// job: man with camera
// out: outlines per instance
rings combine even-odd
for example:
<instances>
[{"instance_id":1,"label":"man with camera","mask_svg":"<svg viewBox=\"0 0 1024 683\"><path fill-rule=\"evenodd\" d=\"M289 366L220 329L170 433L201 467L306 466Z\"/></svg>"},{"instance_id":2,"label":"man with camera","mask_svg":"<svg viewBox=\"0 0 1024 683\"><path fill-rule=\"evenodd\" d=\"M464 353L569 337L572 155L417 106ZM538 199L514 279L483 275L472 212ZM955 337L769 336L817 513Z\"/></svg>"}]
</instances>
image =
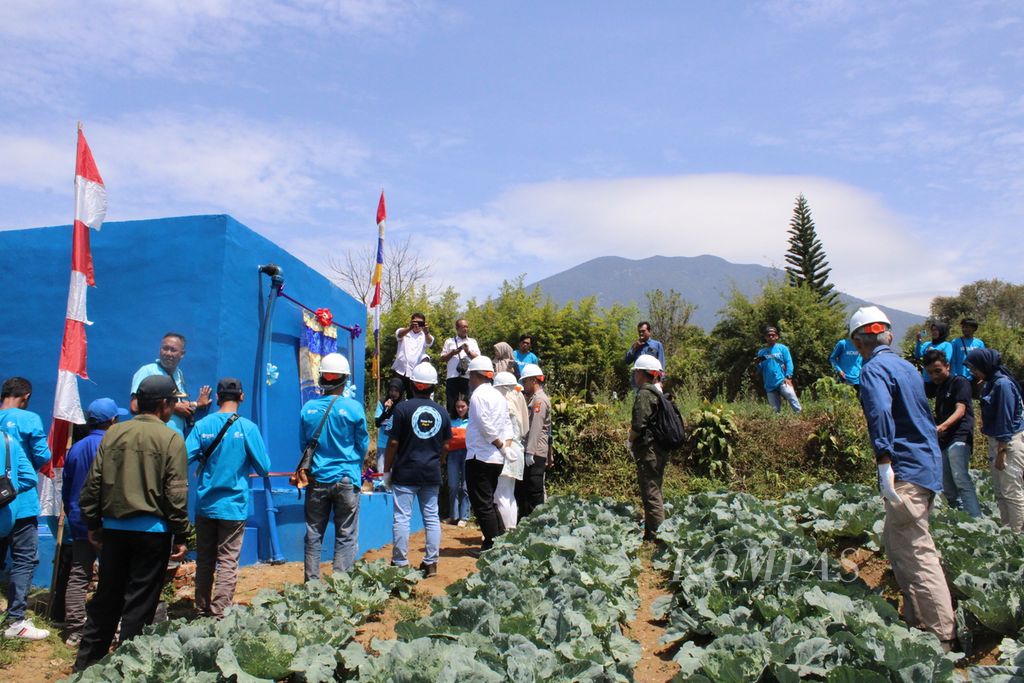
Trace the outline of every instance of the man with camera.
<instances>
[{"instance_id":1,"label":"man with camera","mask_svg":"<svg viewBox=\"0 0 1024 683\"><path fill-rule=\"evenodd\" d=\"M402 378L405 386L407 398L413 398L412 382L411 378L413 369L426 357L426 349L434 344L434 338L430 333L423 314L415 311L411 316L410 324L406 327L398 328L395 334L398 344L395 359L392 366L395 375Z\"/></svg>"},{"instance_id":2,"label":"man with camera","mask_svg":"<svg viewBox=\"0 0 1024 683\"><path fill-rule=\"evenodd\" d=\"M468 366L470 361L481 354L476 340L468 336L469 324L466 319L460 319L455 322L456 335L446 340L443 346L440 360L447 363L446 385L446 407L450 417L456 418L455 403L460 395L468 399Z\"/></svg>"}]
</instances>

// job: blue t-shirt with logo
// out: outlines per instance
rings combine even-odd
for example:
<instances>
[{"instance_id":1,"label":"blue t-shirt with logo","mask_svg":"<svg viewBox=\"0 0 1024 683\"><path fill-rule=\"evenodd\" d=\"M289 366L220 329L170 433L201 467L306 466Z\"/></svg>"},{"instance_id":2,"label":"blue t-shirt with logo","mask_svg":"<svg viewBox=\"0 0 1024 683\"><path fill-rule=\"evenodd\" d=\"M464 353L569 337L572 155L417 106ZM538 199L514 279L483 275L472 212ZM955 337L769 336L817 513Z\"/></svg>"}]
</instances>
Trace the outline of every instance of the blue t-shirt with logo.
<instances>
[{"instance_id":1,"label":"blue t-shirt with logo","mask_svg":"<svg viewBox=\"0 0 1024 683\"><path fill-rule=\"evenodd\" d=\"M368 449L369 437L364 407L353 399L341 396L337 398L319 436L318 445L313 457L310 472L317 483L330 484L337 483L347 476L354 487L358 487L361 481L362 465ZM309 400L302 408L300 416L300 450L304 450L308 441L313 434L335 396L330 395Z\"/></svg>"},{"instance_id":2,"label":"blue t-shirt with logo","mask_svg":"<svg viewBox=\"0 0 1024 683\"><path fill-rule=\"evenodd\" d=\"M410 486L441 484L440 456L444 445L452 436L451 421L445 408L427 398L415 398L400 402L394 409L390 438L399 442L392 468L392 483Z\"/></svg>"},{"instance_id":3,"label":"blue t-shirt with logo","mask_svg":"<svg viewBox=\"0 0 1024 683\"><path fill-rule=\"evenodd\" d=\"M33 467L37 472L50 461L51 456L42 422L38 414L19 408L0 410L0 428L18 442ZM19 495L17 499L17 520L38 516L40 512L38 494L34 492L30 495Z\"/></svg>"},{"instance_id":4,"label":"blue t-shirt with logo","mask_svg":"<svg viewBox=\"0 0 1024 683\"><path fill-rule=\"evenodd\" d=\"M257 426L245 417L239 417L227 430L220 442L198 474L196 486L197 504L197 514L210 519L238 521L247 519L250 493L248 475L250 470L263 477L269 472L270 463L262 437ZM207 416L196 422L185 442L190 464L199 461L206 449L213 443L232 413L218 412Z\"/></svg>"}]
</instances>

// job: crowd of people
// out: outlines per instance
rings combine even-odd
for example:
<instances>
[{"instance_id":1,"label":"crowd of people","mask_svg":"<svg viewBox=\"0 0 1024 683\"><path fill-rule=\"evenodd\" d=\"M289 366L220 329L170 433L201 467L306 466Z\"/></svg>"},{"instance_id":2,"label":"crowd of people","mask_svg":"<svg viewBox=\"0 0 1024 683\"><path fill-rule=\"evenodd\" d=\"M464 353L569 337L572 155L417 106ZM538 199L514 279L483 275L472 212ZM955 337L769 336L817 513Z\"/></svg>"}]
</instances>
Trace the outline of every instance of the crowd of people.
<instances>
[{"instance_id":1,"label":"crowd of people","mask_svg":"<svg viewBox=\"0 0 1024 683\"><path fill-rule=\"evenodd\" d=\"M367 463L393 497L392 564L406 567L413 507L418 506L425 528L425 554L420 568L427 578L437 573L442 530L439 496L447 478L447 524L466 526L472 513L481 531L481 553L545 500L545 474L552 465L551 403L544 390L545 378L530 335L521 335L516 349L501 341L485 356L462 318L437 355L444 372L445 407L433 400L442 379L427 352L436 341L420 313L395 332L398 345L391 379L373 414L378 437L372 452L365 406L345 394L352 372L347 358L335 352L322 357L319 368L321 395L303 404L299 417L301 460L291 481L304 490L304 580L319 579L327 523L334 522L333 570L349 571L357 557L361 492ZM169 332L161 342L159 359L139 369L133 378L128 411L107 397L87 406L88 425L66 455L62 494L72 561L66 588L65 624L68 645L78 645L77 671L104 657L118 632L122 642L138 634L154 618L169 561L184 558L189 531L195 529L195 607L198 614L219 618L232 603L250 495L249 475L267 476L271 463L258 427L238 413L245 396L241 381L228 377L200 388L197 401L190 401L180 364L187 350L184 335ZM885 550L904 596L906 620L951 643L955 635L949 594L928 528L928 513L936 493L974 517L982 514L969 467L973 444L975 400L979 400L1000 521L1017 533L1024 530L1024 411L1019 384L995 352L974 336L978 323L964 319L962 336L950 342L946 325L932 324L930 341L920 340L915 349L922 372L892 351L891 323L879 309L865 306L851 316L848 336L836 344L830 359L839 379L857 388L877 462L879 487L885 504ZM51 460L41 419L29 410L31 382L16 376L3 382L0 425L12 499L6 505L0 480L0 536L11 563L4 636L39 640L48 636L25 615L30 580L38 559L36 474ZM662 481L671 450L664 438L666 410L678 412L665 392L665 351L644 321L627 353L635 395L628 439L643 507L645 539L654 540L664 516ZM792 384L794 362L776 327L767 327L755 359L770 403L777 412L785 399L796 412L802 409ZM98 585L91 602L85 599L98 561ZM195 490L194 525L189 523L188 491Z\"/></svg>"}]
</instances>

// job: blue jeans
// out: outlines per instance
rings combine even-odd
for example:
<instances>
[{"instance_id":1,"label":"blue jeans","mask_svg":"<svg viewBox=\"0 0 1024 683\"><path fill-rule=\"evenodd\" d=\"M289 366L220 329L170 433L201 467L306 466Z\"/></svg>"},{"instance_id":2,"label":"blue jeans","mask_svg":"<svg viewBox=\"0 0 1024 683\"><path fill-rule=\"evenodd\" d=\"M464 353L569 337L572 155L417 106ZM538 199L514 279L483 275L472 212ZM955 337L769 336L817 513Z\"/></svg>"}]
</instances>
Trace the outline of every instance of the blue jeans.
<instances>
[{"instance_id":1,"label":"blue jeans","mask_svg":"<svg viewBox=\"0 0 1024 683\"><path fill-rule=\"evenodd\" d=\"M329 484L319 483L312 484L307 488L304 508L306 528L304 548L304 581L320 579L320 564L323 540L329 518L333 509L335 532L335 546L333 560L333 571L349 571L354 565L358 547L358 532L360 491L347 476L339 482Z\"/></svg>"},{"instance_id":2,"label":"blue jeans","mask_svg":"<svg viewBox=\"0 0 1024 683\"><path fill-rule=\"evenodd\" d=\"M468 521L470 514L470 502L466 482L465 465L467 453L465 449L447 453L447 464L449 499L449 518L457 521L462 520Z\"/></svg>"},{"instance_id":3,"label":"blue jeans","mask_svg":"<svg viewBox=\"0 0 1024 683\"><path fill-rule=\"evenodd\" d=\"M7 540L12 563L7 590L8 609L6 617L12 621L23 620L27 606L27 598L31 585L31 579L38 562L38 537L37 518L33 517L17 519ZM22 495L36 495L34 490Z\"/></svg>"},{"instance_id":4,"label":"blue jeans","mask_svg":"<svg viewBox=\"0 0 1024 683\"><path fill-rule=\"evenodd\" d=\"M438 563L441 532L438 505L439 485L428 485L412 486L392 484L394 508L392 565L401 566L408 566L408 549L410 521L412 516L414 498L418 501L425 528L426 550L423 562L429 565Z\"/></svg>"},{"instance_id":5,"label":"blue jeans","mask_svg":"<svg viewBox=\"0 0 1024 683\"><path fill-rule=\"evenodd\" d=\"M773 390L766 390L767 399L772 408L776 412L780 412L782 399L785 398L796 413L800 413L802 408L794 389L785 382Z\"/></svg>"},{"instance_id":6,"label":"blue jeans","mask_svg":"<svg viewBox=\"0 0 1024 683\"><path fill-rule=\"evenodd\" d=\"M969 472L971 453L970 447L965 442L953 442L943 450L943 493L952 507L961 509L976 518L981 516L980 507L974 483Z\"/></svg>"}]
</instances>

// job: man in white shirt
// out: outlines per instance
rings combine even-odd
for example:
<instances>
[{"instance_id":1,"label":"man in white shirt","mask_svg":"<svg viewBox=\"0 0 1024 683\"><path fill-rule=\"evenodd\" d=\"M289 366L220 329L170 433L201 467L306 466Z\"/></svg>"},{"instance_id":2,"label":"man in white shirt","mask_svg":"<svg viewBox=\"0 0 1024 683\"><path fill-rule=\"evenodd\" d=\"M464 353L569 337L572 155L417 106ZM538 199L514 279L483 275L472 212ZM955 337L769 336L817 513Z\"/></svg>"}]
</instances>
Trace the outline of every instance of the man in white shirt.
<instances>
[{"instance_id":1,"label":"man in white shirt","mask_svg":"<svg viewBox=\"0 0 1024 683\"><path fill-rule=\"evenodd\" d=\"M398 344L395 359L392 366L395 376L401 377L405 385L407 397L413 398L411 377L413 369L426 358L425 349L433 345L434 337L430 334L423 313L412 313L410 324L406 327L398 328L395 334Z\"/></svg>"},{"instance_id":2,"label":"man in white shirt","mask_svg":"<svg viewBox=\"0 0 1024 683\"><path fill-rule=\"evenodd\" d=\"M468 371L466 367L467 363L481 354L476 340L468 336L469 328L468 320L460 319L455 322L456 336L447 339L443 346L440 360L447 363L446 386L446 406L451 418L456 419L455 404L459 396L468 398ZM459 371L462 364L462 372Z\"/></svg>"},{"instance_id":3,"label":"man in white shirt","mask_svg":"<svg viewBox=\"0 0 1024 683\"><path fill-rule=\"evenodd\" d=\"M506 531L494 505L494 494L505 460L505 453L513 437L513 431L506 399L491 385L495 368L489 357L479 355L470 362L468 369L470 392L469 420L466 430L466 479L471 506L484 537L481 552L492 548L494 538Z\"/></svg>"}]
</instances>

